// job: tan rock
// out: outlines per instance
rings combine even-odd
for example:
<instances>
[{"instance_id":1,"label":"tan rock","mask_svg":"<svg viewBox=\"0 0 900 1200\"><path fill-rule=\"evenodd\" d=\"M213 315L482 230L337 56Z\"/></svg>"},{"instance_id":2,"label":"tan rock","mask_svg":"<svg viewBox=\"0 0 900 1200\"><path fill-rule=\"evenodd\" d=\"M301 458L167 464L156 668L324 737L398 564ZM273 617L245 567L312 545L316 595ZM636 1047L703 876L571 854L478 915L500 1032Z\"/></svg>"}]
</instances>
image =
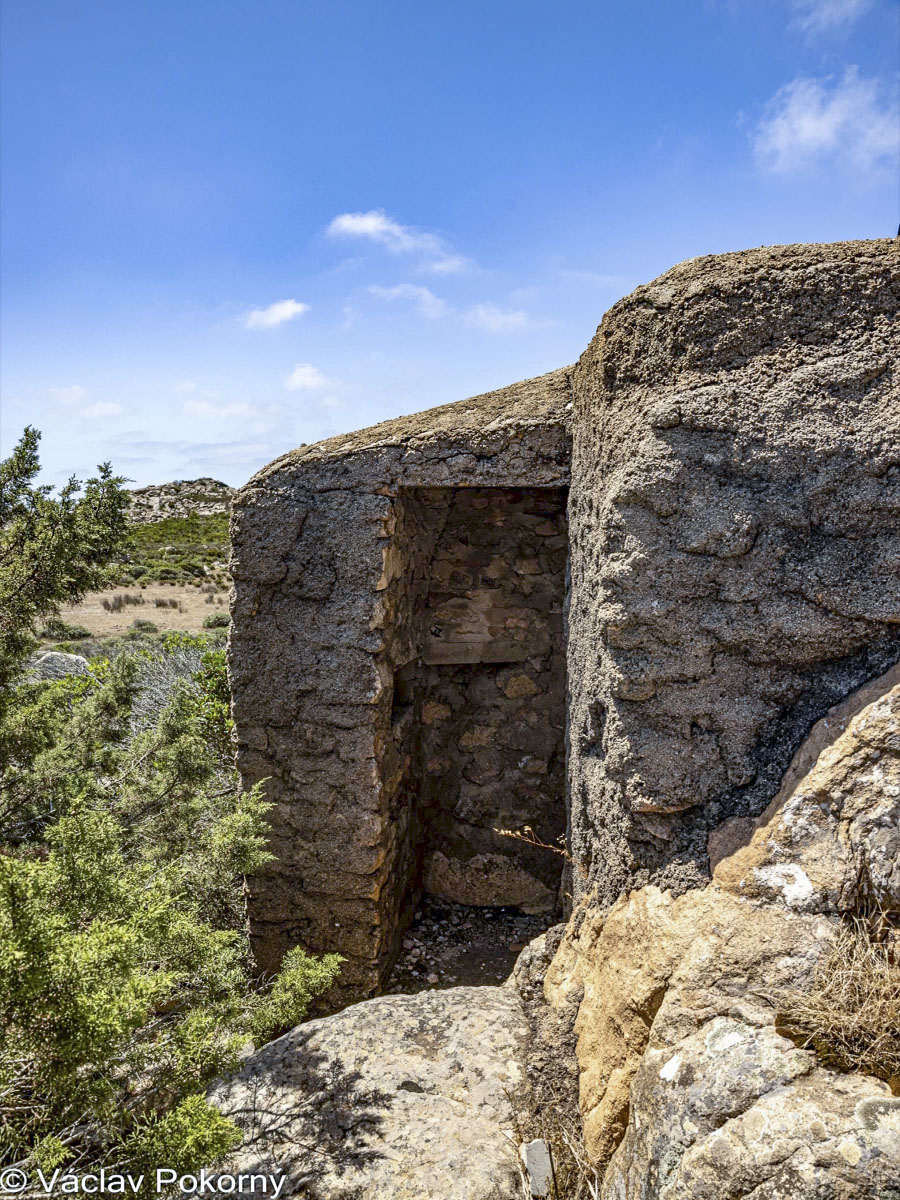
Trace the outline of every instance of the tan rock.
<instances>
[{"instance_id":1,"label":"tan rock","mask_svg":"<svg viewBox=\"0 0 900 1200\"><path fill-rule=\"evenodd\" d=\"M820 721L793 763L786 784L760 819L749 843L718 863L713 878L720 887L748 898L761 898L800 909L836 912L851 911L864 901L888 909L900 909L900 681L853 717ZM900 680L900 667L864 691L869 698L876 686ZM807 766L806 774L798 778L801 767Z\"/></svg>"},{"instance_id":2,"label":"tan rock","mask_svg":"<svg viewBox=\"0 0 900 1200\"><path fill-rule=\"evenodd\" d=\"M429 725L445 720L451 715L451 710L449 706L439 702L433 701L427 701L422 708L422 723Z\"/></svg>"},{"instance_id":3,"label":"tan rock","mask_svg":"<svg viewBox=\"0 0 900 1200\"><path fill-rule=\"evenodd\" d=\"M536 695L539 689L532 678L523 674L516 674L507 679L503 685L502 690L508 699L520 699Z\"/></svg>"},{"instance_id":4,"label":"tan rock","mask_svg":"<svg viewBox=\"0 0 900 1200\"><path fill-rule=\"evenodd\" d=\"M892 672L864 695L827 728L817 727L794 761L799 764L749 843L719 862L712 884L675 898L651 885L619 900L606 915L587 912L572 922L545 977L544 995L553 1008L579 1004L575 1025L585 1139L589 1155L604 1168L603 1200L639 1196L646 1200L728 1200L732 1197L881 1197L900 1177L900 1102L881 1081L858 1075L840 1076L819 1066L814 1056L778 1035L775 1020L780 992L809 984L816 963L831 942L840 914L853 909L861 878L868 881L868 894L889 909L900 910L900 688Z\"/></svg>"},{"instance_id":5,"label":"tan rock","mask_svg":"<svg viewBox=\"0 0 900 1200\"><path fill-rule=\"evenodd\" d=\"M632 1081L652 1038L655 1044L673 1045L717 1016L736 1016L756 1025L774 1022L773 989L802 983L809 975L819 947L827 943L830 925L823 918L784 910L766 910L711 887L674 898L651 885L619 901L606 916L585 919L578 934L566 936L546 976L545 997L556 1008L583 988L576 1026L582 1115L588 1152L598 1162L607 1162L624 1134L630 1108Z\"/></svg>"}]
</instances>

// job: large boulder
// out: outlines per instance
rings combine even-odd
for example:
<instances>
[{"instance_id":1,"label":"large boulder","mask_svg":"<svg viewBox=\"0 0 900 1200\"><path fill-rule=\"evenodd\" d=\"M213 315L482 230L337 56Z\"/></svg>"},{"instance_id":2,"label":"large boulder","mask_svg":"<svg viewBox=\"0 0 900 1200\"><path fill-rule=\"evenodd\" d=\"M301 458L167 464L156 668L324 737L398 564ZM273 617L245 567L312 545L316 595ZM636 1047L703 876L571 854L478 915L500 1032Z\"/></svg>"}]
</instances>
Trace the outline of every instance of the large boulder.
<instances>
[{"instance_id":1,"label":"large boulder","mask_svg":"<svg viewBox=\"0 0 900 1200\"><path fill-rule=\"evenodd\" d=\"M88 660L80 655L56 651L50 651L35 655L28 662L29 673L32 678L43 681L61 679L68 675L81 675L87 673L89 666Z\"/></svg>"},{"instance_id":2,"label":"large boulder","mask_svg":"<svg viewBox=\"0 0 900 1200\"><path fill-rule=\"evenodd\" d=\"M605 1170L602 1196L607 1200L638 1196L645 1200L729 1200L733 1197L885 1197L900 1178L900 1101L881 1080L860 1074L837 1074L780 1033L779 1008L793 989L808 989L839 928L839 918L873 899L887 913L899 911L897 830L900 826L900 684L890 687L894 672L880 684L888 688L849 720L834 713L810 735L819 756L802 747L785 788L745 845L720 861L711 885L676 897L651 885L619 900L606 915L587 912L575 917L547 975L545 995L554 1008L576 1004L581 1107L588 1153Z\"/></svg>"},{"instance_id":3,"label":"large boulder","mask_svg":"<svg viewBox=\"0 0 900 1200\"><path fill-rule=\"evenodd\" d=\"M253 1055L235 1076L214 1087L209 1099L244 1129L243 1145L220 1171L230 1174L283 1171L288 1178L282 1195L301 1195L320 1200L353 1200L379 1196L396 1200L511 1200L520 1195L517 1151L513 1133L523 1103L525 1055L530 1029L515 990L495 987L464 987L409 996L388 996L356 1004L335 1015L305 1023Z\"/></svg>"}]
</instances>

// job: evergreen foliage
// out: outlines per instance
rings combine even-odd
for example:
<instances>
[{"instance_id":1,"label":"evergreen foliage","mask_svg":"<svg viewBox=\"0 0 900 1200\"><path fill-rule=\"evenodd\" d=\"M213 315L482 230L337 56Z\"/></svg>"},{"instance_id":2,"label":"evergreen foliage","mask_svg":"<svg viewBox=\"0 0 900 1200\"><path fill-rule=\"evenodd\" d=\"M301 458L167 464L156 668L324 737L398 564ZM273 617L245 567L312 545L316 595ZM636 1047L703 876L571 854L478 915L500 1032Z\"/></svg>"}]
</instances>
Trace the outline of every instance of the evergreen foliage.
<instances>
[{"instance_id":1,"label":"evergreen foliage","mask_svg":"<svg viewBox=\"0 0 900 1200\"><path fill-rule=\"evenodd\" d=\"M38 448L40 433L28 426L9 459L0 461L0 704L20 663L35 646L34 620L58 614L59 604L77 602L86 591L102 587L109 577L109 563L125 535L128 498L122 487L123 478L113 476L109 464L100 465L97 476L82 486L72 477L55 498L49 486L32 486L39 469Z\"/></svg>"},{"instance_id":2,"label":"evergreen foliage","mask_svg":"<svg viewBox=\"0 0 900 1200\"><path fill-rule=\"evenodd\" d=\"M34 620L101 579L122 531L121 483L105 469L79 499L74 480L55 501L46 489L28 489L37 469L36 434L28 432L10 461L1 465L3 526L0 530L0 596L4 605L0 643L0 1038L0 1164L158 1166L188 1170L211 1165L237 1141L237 1128L206 1103L203 1092L212 1078L235 1065L243 1053L303 1019L311 999L330 985L340 969L338 955L315 959L296 948L275 980L254 979L244 910L243 877L267 862L265 804L260 788L242 792L233 764L232 729L224 650L184 634L164 635L161 645L92 661L86 674L43 682L32 682L22 668ZM140 702L149 659L167 653L199 659L198 669L168 685L151 720Z\"/></svg>"}]
</instances>

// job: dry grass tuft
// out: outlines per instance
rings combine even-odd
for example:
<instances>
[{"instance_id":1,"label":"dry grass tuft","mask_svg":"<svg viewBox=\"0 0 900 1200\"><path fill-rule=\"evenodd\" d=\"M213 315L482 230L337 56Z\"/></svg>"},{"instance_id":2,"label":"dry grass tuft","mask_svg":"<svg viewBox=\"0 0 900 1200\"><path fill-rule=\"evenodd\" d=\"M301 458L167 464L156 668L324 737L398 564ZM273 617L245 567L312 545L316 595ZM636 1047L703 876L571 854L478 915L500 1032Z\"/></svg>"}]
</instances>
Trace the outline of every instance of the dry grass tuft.
<instances>
[{"instance_id":1,"label":"dry grass tuft","mask_svg":"<svg viewBox=\"0 0 900 1200\"><path fill-rule=\"evenodd\" d=\"M813 1050L824 1066L836 1071L865 1073L887 1082L895 1095L900 1094L900 951L894 930L882 931L882 941L873 938L871 925L859 917L840 929L833 944L818 967L809 988L791 991L780 997L776 1028L799 1046Z\"/></svg>"},{"instance_id":2,"label":"dry grass tuft","mask_svg":"<svg viewBox=\"0 0 900 1200\"><path fill-rule=\"evenodd\" d=\"M103 609L108 612L117 613L121 611L124 606L139 606L145 604L145 598L139 593L134 594L128 593L114 595L111 599L103 598L101 602Z\"/></svg>"},{"instance_id":3,"label":"dry grass tuft","mask_svg":"<svg viewBox=\"0 0 900 1200\"><path fill-rule=\"evenodd\" d=\"M530 1113L526 1120L518 1122L513 1140L516 1147L522 1197L532 1200L531 1187L518 1150L522 1143L539 1138L548 1144L552 1161L553 1179L546 1200L599 1200L601 1180L596 1167L588 1161L580 1118L577 1109L561 1094L555 1094L545 1085L541 1088L542 1098L536 1106L537 1111Z\"/></svg>"}]
</instances>

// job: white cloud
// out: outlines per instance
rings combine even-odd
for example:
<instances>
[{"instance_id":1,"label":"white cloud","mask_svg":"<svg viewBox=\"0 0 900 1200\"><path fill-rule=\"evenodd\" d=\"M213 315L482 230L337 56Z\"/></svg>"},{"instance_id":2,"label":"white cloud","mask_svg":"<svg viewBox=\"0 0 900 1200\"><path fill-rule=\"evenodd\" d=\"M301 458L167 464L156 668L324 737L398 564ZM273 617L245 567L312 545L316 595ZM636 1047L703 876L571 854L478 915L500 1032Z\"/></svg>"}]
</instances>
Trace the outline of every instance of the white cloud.
<instances>
[{"instance_id":1,"label":"white cloud","mask_svg":"<svg viewBox=\"0 0 900 1200\"><path fill-rule=\"evenodd\" d=\"M284 380L284 387L289 391L319 390L330 386L330 382L320 370L311 364L307 363L300 363L295 366L291 374Z\"/></svg>"},{"instance_id":2,"label":"white cloud","mask_svg":"<svg viewBox=\"0 0 900 1200\"><path fill-rule=\"evenodd\" d=\"M347 407L347 402L335 395L329 394L317 401L319 407L327 409L339 409Z\"/></svg>"},{"instance_id":3,"label":"white cloud","mask_svg":"<svg viewBox=\"0 0 900 1200\"><path fill-rule=\"evenodd\" d=\"M197 398L188 400L184 404L184 411L189 415L211 419L222 419L252 417L256 415L256 411L252 406L241 403L214 403L211 399Z\"/></svg>"},{"instance_id":4,"label":"white cloud","mask_svg":"<svg viewBox=\"0 0 900 1200\"><path fill-rule=\"evenodd\" d=\"M69 405L79 403L88 397L88 390L79 385L72 385L67 387L49 389L50 396L58 403Z\"/></svg>"},{"instance_id":5,"label":"white cloud","mask_svg":"<svg viewBox=\"0 0 900 1200\"><path fill-rule=\"evenodd\" d=\"M441 238L432 233L401 224L392 219L382 210L371 210L366 212L340 214L333 219L326 230L328 236L337 238L354 237L365 238L383 246L390 252L396 254L412 254L423 258L422 268L438 274L454 274L469 270L473 263L452 251Z\"/></svg>"},{"instance_id":6,"label":"white cloud","mask_svg":"<svg viewBox=\"0 0 900 1200\"><path fill-rule=\"evenodd\" d=\"M124 410L123 406L117 403L105 402L97 402L80 410L80 415L85 418L92 419L121 414Z\"/></svg>"},{"instance_id":7,"label":"white cloud","mask_svg":"<svg viewBox=\"0 0 900 1200\"><path fill-rule=\"evenodd\" d=\"M850 25L872 7L872 0L792 0L792 7L796 14L793 24L804 32L812 34L828 33L843 26Z\"/></svg>"},{"instance_id":8,"label":"white cloud","mask_svg":"<svg viewBox=\"0 0 900 1200\"><path fill-rule=\"evenodd\" d=\"M177 394L188 394L198 390L198 386L194 381L188 380L182 380L173 387L172 391Z\"/></svg>"},{"instance_id":9,"label":"white cloud","mask_svg":"<svg viewBox=\"0 0 900 1200\"><path fill-rule=\"evenodd\" d=\"M422 315L430 319L436 319L446 314L448 307L445 301L426 288L410 284L402 284L388 288L373 285L368 288L369 293L377 297L388 300L401 299L409 299L416 303Z\"/></svg>"},{"instance_id":10,"label":"white cloud","mask_svg":"<svg viewBox=\"0 0 900 1200\"><path fill-rule=\"evenodd\" d=\"M489 303L473 306L463 316L463 323L493 333L517 331L525 328L530 324L528 314L521 310L504 309Z\"/></svg>"},{"instance_id":11,"label":"white cloud","mask_svg":"<svg viewBox=\"0 0 900 1200\"><path fill-rule=\"evenodd\" d=\"M302 315L309 310L309 305L292 299L286 299L272 304L264 308L255 309L246 314L244 321L245 327L249 329L264 329L273 328Z\"/></svg>"},{"instance_id":12,"label":"white cloud","mask_svg":"<svg viewBox=\"0 0 900 1200\"><path fill-rule=\"evenodd\" d=\"M780 89L769 102L753 137L756 156L761 165L775 172L786 173L829 159L842 162L865 176L896 159L900 145L896 98L884 98L879 80L860 78L856 67L850 66L839 81L799 77Z\"/></svg>"}]
</instances>

